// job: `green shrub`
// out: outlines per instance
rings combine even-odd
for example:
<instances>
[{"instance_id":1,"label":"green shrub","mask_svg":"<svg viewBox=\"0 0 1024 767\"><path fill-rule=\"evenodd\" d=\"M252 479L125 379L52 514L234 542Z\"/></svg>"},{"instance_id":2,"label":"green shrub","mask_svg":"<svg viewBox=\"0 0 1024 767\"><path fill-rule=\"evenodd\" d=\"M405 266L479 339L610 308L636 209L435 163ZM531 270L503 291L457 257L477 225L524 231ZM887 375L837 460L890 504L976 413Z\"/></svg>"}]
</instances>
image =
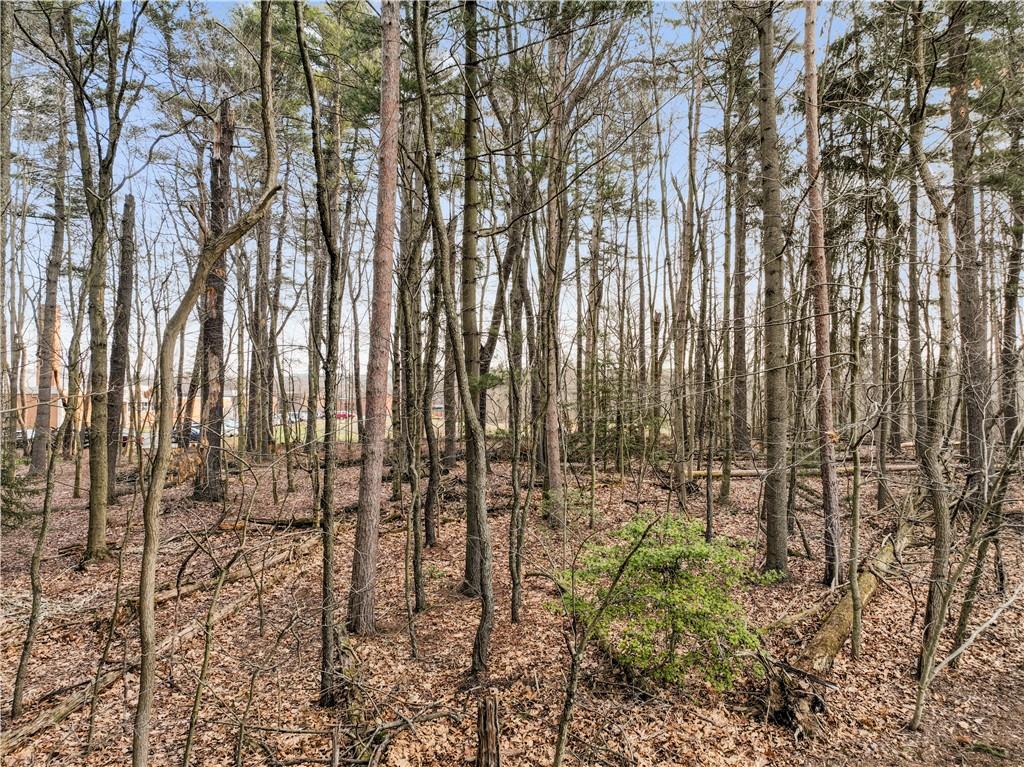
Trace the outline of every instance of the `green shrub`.
<instances>
[{"instance_id":1,"label":"green shrub","mask_svg":"<svg viewBox=\"0 0 1024 767\"><path fill-rule=\"evenodd\" d=\"M679 685L698 674L719 690L731 686L745 664L740 651L758 646L758 636L748 627L744 609L729 595L732 590L758 577L742 564L743 550L723 538L706 543L700 523L669 517L654 524L631 558L611 595L611 586L622 564L650 526L650 520L637 518L618 531L611 545L589 545L576 570L565 575L576 580L570 607L578 618L591 625L603 648L629 674Z\"/></svg>"}]
</instances>

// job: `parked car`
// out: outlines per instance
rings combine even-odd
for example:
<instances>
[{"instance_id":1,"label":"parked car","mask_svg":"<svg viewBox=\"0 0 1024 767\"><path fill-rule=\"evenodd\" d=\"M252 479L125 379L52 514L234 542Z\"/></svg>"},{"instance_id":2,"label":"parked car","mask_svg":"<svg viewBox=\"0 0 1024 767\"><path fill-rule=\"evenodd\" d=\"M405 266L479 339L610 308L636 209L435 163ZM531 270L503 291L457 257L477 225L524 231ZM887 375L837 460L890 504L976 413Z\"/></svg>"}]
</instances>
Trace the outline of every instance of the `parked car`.
<instances>
[{"instance_id":1,"label":"parked car","mask_svg":"<svg viewBox=\"0 0 1024 767\"><path fill-rule=\"evenodd\" d=\"M121 447L126 448L130 442L134 441L137 446L142 446L142 434L135 434L129 429L124 429L121 433Z\"/></svg>"},{"instance_id":2,"label":"parked car","mask_svg":"<svg viewBox=\"0 0 1024 767\"><path fill-rule=\"evenodd\" d=\"M239 424L236 420L230 419L223 419L221 432L222 438L233 438L238 436L239 432Z\"/></svg>"},{"instance_id":3,"label":"parked car","mask_svg":"<svg viewBox=\"0 0 1024 767\"><path fill-rule=\"evenodd\" d=\"M198 424L191 424L187 434L181 426L175 427L172 431L172 443L177 446L186 447L192 444L198 443L200 436L200 430Z\"/></svg>"},{"instance_id":4,"label":"parked car","mask_svg":"<svg viewBox=\"0 0 1024 767\"><path fill-rule=\"evenodd\" d=\"M293 424L298 424L305 423L307 419L307 413L303 410L299 410L295 411L289 411L287 417L288 423Z\"/></svg>"},{"instance_id":5,"label":"parked car","mask_svg":"<svg viewBox=\"0 0 1024 767\"><path fill-rule=\"evenodd\" d=\"M343 410L335 413L335 418L339 420L345 420L355 418L355 414L349 411Z\"/></svg>"}]
</instances>

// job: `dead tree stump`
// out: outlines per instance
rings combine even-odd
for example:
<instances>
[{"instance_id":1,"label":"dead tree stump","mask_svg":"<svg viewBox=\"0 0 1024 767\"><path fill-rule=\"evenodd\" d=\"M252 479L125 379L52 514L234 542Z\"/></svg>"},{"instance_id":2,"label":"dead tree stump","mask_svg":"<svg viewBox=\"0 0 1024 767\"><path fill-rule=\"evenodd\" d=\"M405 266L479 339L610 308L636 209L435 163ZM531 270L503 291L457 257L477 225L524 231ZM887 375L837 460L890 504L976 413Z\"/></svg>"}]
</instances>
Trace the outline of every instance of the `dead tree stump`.
<instances>
[{"instance_id":1,"label":"dead tree stump","mask_svg":"<svg viewBox=\"0 0 1024 767\"><path fill-rule=\"evenodd\" d=\"M490 690L478 703L478 743L475 767L500 767L500 729L497 696Z\"/></svg>"}]
</instances>

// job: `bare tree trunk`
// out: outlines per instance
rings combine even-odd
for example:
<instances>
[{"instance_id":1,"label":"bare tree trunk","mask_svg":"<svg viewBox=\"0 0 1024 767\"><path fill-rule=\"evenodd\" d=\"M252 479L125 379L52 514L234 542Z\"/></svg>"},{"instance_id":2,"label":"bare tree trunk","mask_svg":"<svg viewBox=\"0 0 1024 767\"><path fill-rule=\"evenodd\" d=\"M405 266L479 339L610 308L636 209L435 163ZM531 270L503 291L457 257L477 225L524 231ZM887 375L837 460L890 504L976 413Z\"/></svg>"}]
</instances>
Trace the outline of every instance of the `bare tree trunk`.
<instances>
[{"instance_id":1,"label":"bare tree trunk","mask_svg":"<svg viewBox=\"0 0 1024 767\"><path fill-rule=\"evenodd\" d=\"M90 251L88 277L88 310L90 330L90 370L89 523L84 557L86 561L101 559L107 555L106 537L108 450L107 438L108 370L107 327L105 304L109 215L115 189L113 180L126 113L137 101L143 82L127 77L128 63L132 58L144 6L134 6L122 16L130 20L126 30L121 30L122 6L118 3L96 18L94 26L77 40L71 12L60 11L64 49L61 54L71 87L81 177L90 224ZM56 35L57 24L53 18L46 16L52 34ZM80 44L84 43L86 58L84 63ZM103 124L103 131L93 129L97 124Z\"/></svg>"},{"instance_id":2,"label":"bare tree trunk","mask_svg":"<svg viewBox=\"0 0 1024 767\"><path fill-rule=\"evenodd\" d=\"M930 170L924 150L926 83L923 0L917 0L911 10L914 59L914 73L917 102L911 123L910 144L920 178L933 208L939 249L938 283L939 295L940 329L938 356L932 377L934 382L925 429L915 446L927 483L932 509L934 536L928 595L924 619L924 633L918 667L919 680L915 710L911 723L912 729L920 726L940 635L948 612L947 573L951 544L950 516L940 455L942 434L945 421L944 404L948 393L952 362L953 319L950 276L953 254L948 232L949 206L942 198L939 183Z\"/></svg>"},{"instance_id":3,"label":"bare tree trunk","mask_svg":"<svg viewBox=\"0 0 1024 767\"><path fill-rule=\"evenodd\" d=\"M916 178L911 181L909 199L909 221L908 244L909 258L908 273L909 293L908 291L909 317L908 327L910 362L914 408L914 441L917 445L927 430L927 398L925 374L922 359L920 279L920 266L918 242L918 207L919 187Z\"/></svg>"},{"instance_id":4,"label":"bare tree trunk","mask_svg":"<svg viewBox=\"0 0 1024 767\"><path fill-rule=\"evenodd\" d=\"M407 153L403 158L403 177L414 183L403 186L400 198L402 202L398 278L398 303L397 310L401 351L395 375L401 378L403 434L404 440L398 447L404 454L404 472L399 472L396 465L392 469L409 487L409 500L407 508L407 551L411 549L413 605L410 614L410 633L415 650L415 630L412 614L421 612L426 606L422 572L423 544L422 494L420 476L420 465L424 410L423 373L420 354L422 346L420 288L422 277L422 247L424 236L429 232L422 227L423 218L418 202L422 197L422 184L411 163L406 163ZM415 114L410 110L403 115L403 143L407 150L414 146ZM427 406L426 418L431 417Z\"/></svg>"},{"instance_id":5,"label":"bare tree trunk","mask_svg":"<svg viewBox=\"0 0 1024 767\"><path fill-rule=\"evenodd\" d=\"M3 275L8 243L8 217L10 204L12 143L11 137L13 106L11 69L13 48L13 21L16 6L12 3L2 3L0 7L0 368L0 390L4 396L0 396L0 407L6 411L1 428L0 442L5 448L0 456L0 480L5 486L14 480L15 458L14 444L17 425L17 410L15 401L7 399L13 394L7 373L6 307L7 278Z\"/></svg>"},{"instance_id":6,"label":"bare tree trunk","mask_svg":"<svg viewBox=\"0 0 1024 767\"><path fill-rule=\"evenodd\" d=\"M902 404L899 347L900 306L899 276L901 256L899 233L900 228L899 213L894 201L890 197L887 201L885 213L886 231L886 285L883 330L885 353L885 397L887 438L881 446L883 454L887 449L898 454L902 440L901 417Z\"/></svg>"},{"instance_id":7,"label":"bare tree trunk","mask_svg":"<svg viewBox=\"0 0 1024 767\"><path fill-rule=\"evenodd\" d=\"M354 321L352 350L353 354L353 385L356 413L357 438L360 444L364 441L366 436L365 423L365 403L363 393L363 385L361 381L361 373L362 369L360 357L361 342L360 323L358 319L358 299L361 289L357 291L353 288L353 284L362 280L349 280L349 290Z\"/></svg>"},{"instance_id":8,"label":"bare tree trunk","mask_svg":"<svg viewBox=\"0 0 1024 767\"><path fill-rule=\"evenodd\" d=\"M762 178L764 301L765 330L764 334L767 475L765 480L764 503L767 526L767 546L766 569L787 573L787 513L786 472L788 416L788 398L786 390L785 281L783 266L784 240L783 236L780 191L780 165L776 121L776 110L774 47L774 2L758 4L755 11L759 48L759 117Z\"/></svg>"},{"instance_id":9,"label":"bare tree trunk","mask_svg":"<svg viewBox=\"0 0 1024 767\"><path fill-rule=\"evenodd\" d=\"M323 332L323 318L324 286L326 266L321 240L316 240L314 246L313 280L311 285L309 331L309 350L308 363L309 377L306 407L306 450L310 460L310 467L313 484L314 502L319 510L320 492L320 460L318 428L317 422L320 410L320 385ZM327 418L334 418L334 414L324 410L325 427Z\"/></svg>"},{"instance_id":10,"label":"bare tree trunk","mask_svg":"<svg viewBox=\"0 0 1024 767\"><path fill-rule=\"evenodd\" d=\"M804 0L805 17L804 36L804 74L807 153L807 170L810 186L808 196L810 227L810 249L813 286L816 402L818 425L824 524L825 556L824 583L835 587L841 578L840 538L841 534L837 487L834 466L834 444L837 438L833 427L830 328L831 313L829 301L824 232L824 183L821 175L818 118L818 79L815 53L817 0Z\"/></svg>"},{"instance_id":11,"label":"bare tree trunk","mask_svg":"<svg viewBox=\"0 0 1024 767\"><path fill-rule=\"evenodd\" d=\"M110 364L109 382L111 399L108 405L107 423L108 447L108 501L112 503L115 497L116 469L121 441L123 398L128 361L129 327L136 266L135 221L135 198L129 193L125 199L122 220L117 294L113 324L113 334Z\"/></svg>"},{"instance_id":12,"label":"bare tree trunk","mask_svg":"<svg viewBox=\"0 0 1024 767\"><path fill-rule=\"evenodd\" d=\"M477 409L472 406L473 398L462 347L457 343L456 312L453 287L447 265L453 258L452 245L443 219L434 144L430 96L427 84L425 53L423 34L429 4L425 2L415 6L413 30L414 55L420 104L420 116L426 165L425 176L431 219L441 261L435 267L441 279L447 331L454 352L455 370L463 410L467 412L467 426L475 432L472 442L478 453L475 459L482 475L486 470L486 462L484 436ZM481 475L481 481L472 488L480 495L472 504L480 516L477 524L480 538L481 572L480 582L481 614L474 642L471 673L476 675L484 672L487 668L489 644L493 621L492 553L489 526L487 518L484 492L486 477Z\"/></svg>"},{"instance_id":13,"label":"bare tree trunk","mask_svg":"<svg viewBox=\"0 0 1024 767\"><path fill-rule=\"evenodd\" d=\"M305 40L302 4L297 0L293 4L296 26L297 43L304 72L307 93L311 109L310 120L312 147L316 177L316 200L322 243L328 254L329 270L328 318L324 400L325 406L324 461L319 510L322 542L321 618L321 647L319 703L326 707L338 703L343 680L339 674L337 663L334 581L334 540L335 534L334 491L336 429L335 404L338 385L337 376L340 341L341 306L346 267L340 250L336 198L337 184L340 177L340 121L336 110L332 120L334 145L331 154L331 169L325 161L321 138L321 109L312 67ZM386 222L385 230L390 237L392 222ZM376 486L379 495L379 474Z\"/></svg>"},{"instance_id":14,"label":"bare tree trunk","mask_svg":"<svg viewBox=\"0 0 1024 767\"><path fill-rule=\"evenodd\" d=\"M566 118L562 101L567 57L567 31L563 28L564 22L560 17L561 8L556 8L551 22L553 26L548 65L552 74L555 97L551 110L546 138L548 197L540 314L541 337L538 342L543 354L543 437L545 510L551 527L560 528L565 524L565 496L559 412L559 314L560 288L563 277L566 241L563 236L566 208L564 141L563 134Z\"/></svg>"},{"instance_id":15,"label":"bare tree trunk","mask_svg":"<svg viewBox=\"0 0 1024 767\"><path fill-rule=\"evenodd\" d=\"M382 5L382 47L381 136L378 157L379 172L377 217L374 241L373 286L370 325L370 346L366 387L366 420L360 471L358 512L348 611L348 627L356 634L366 634L374 632L374 609L382 477L388 404L387 377L390 345L392 284L394 265L394 234L398 163L400 41L399 36L399 9L396 0L383 0Z\"/></svg>"},{"instance_id":16,"label":"bare tree trunk","mask_svg":"<svg viewBox=\"0 0 1024 767\"><path fill-rule=\"evenodd\" d=\"M991 394L990 387L984 304L981 291L975 219L975 171L973 167L974 136L971 121L968 89L970 81L968 60L970 45L966 29L967 4L959 4L950 16L950 68L953 80L950 86L950 122L952 134L953 204L953 225L956 244L957 289L961 346L961 372L967 432L966 436L969 467L965 503L968 510L977 511L987 496L986 459L986 407Z\"/></svg>"},{"instance_id":17,"label":"bare tree trunk","mask_svg":"<svg viewBox=\"0 0 1024 767\"><path fill-rule=\"evenodd\" d=\"M445 352L445 363L443 385L444 428L444 466L449 469L455 466L457 453L458 425L458 396L456 384L455 365L455 352L451 345L452 334L446 331ZM455 278L455 264L454 259L449 262L449 278L454 284Z\"/></svg>"},{"instance_id":18,"label":"bare tree trunk","mask_svg":"<svg viewBox=\"0 0 1024 767\"><path fill-rule=\"evenodd\" d=\"M268 316L270 299L269 281L271 218L266 216L257 226L256 261L256 270L250 321L250 370L248 384L248 404L245 427L246 443L244 449L259 458L265 458L269 450L270 433L268 393L266 387L271 362L269 358L270 333Z\"/></svg>"},{"instance_id":19,"label":"bare tree trunk","mask_svg":"<svg viewBox=\"0 0 1024 767\"><path fill-rule=\"evenodd\" d=\"M731 471L733 456L732 423L731 425L733 388L732 371L732 286L733 218L734 170L733 166L734 154L733 110L735 99L735 76L730 62L726 71L727 90L725 107L723 113L723 133L724 163L723 173L724 193L724 232L723 295L722 306L723 316L721 340L724 382L720 385L721 410L717 418L723 433L722 477L719 488L719 500L728 500L731 489Z\"/></svg>"},{"instance_id":20,"label":"bare tree trunk","mask_svg":"<svg viewBox=\"0 0 1024 767\"><path fill-rule=\"evenodd\" d=\"M91 230L90 256L87 280L90 335L90 397L91 411L89 457L89 519L85 557L87 561L105 558L107 554L106 536L107 488L107 327L105 313L105 291L107 244L107 209L112 189L113 156L120 127L116 114L107 114L115 122L111 125L109 153L100 158L98 177L94 169L86 112L88 97L80 56L70 13L62 13L62 25L73 95L77 145L79 150L80 166ZM113 13L107 31L107 52L110 58L106 84L108 96L116 91L117 41L120 19Z\"/></svg>"},{"instance_id":21,"label":"bare tree trunk","mask_svg":"<svg viewBox=\"0 0 1024 767\"><path fill-rule=\"evenodd\" d=\"M478 742L475 767L500 767L500 731L498 701L497 696L490 691L478 702L478 721L477 726Z\"/></svg>"},{"instance_id":22,"label":"bare tree trunk","mask_svg":"<svg viewBox=\"0 0 1024 767\"><path fill-rule=\"evenodd\" d=\"M738 152L736 176L734 277L733 275L733 325L732 376L733 380L732 409L732 440L734 453L750 454L750 429L747 398L746 321L746 297L747 285L746 242L747 220L746 213L749 191L749 173L748 154L745 146L741 146Z\"/></svg>"},{"instance_id":23,"label":"bare tree trunk","mask_svg":"<svg viewBox=\"0 0 1024 767\"><path fill-rule=\"evenodd\" d=\"M71 410L74 414L68 429L65 430L62 442L62 458L66 460L76 456L76 479L73 497L78 499L78 456L81 439L79 420L84 405L80 401L82 394L82 376L80 360L81 354L81 337L84 321L85 297L88 285L83 281L79 289L77 301L72 298L71 308L73 313L72 330L67 356L68 360L68 387L64 410ZM69 290L74 297L72 279L69 275L68 284Z\"/></svg>"},{"instance_id":24,"label":"bare tree trunk","mask_svg":"<svg viewBox=\"0 0 1024 767\"><path fill-rule=\"evenodd\" d=\"M508 334L507 343L510 364L509 379L510 416L509 423L512 449L511 464L511 486L512 494L508 536L509 546L509 565L511 585L511 619L514 624L519 621L522 599L522 551L527 519L526 511L521 502L520 462L521 458L521 421L523 410L522 386L529 372L524 375L523 356L523 328L522 317L524 300L520 275L523 270L528 268L528 239L527 246L514 263L511 279L510 316L505 324Z\"/></svg>"},{"instance_id":25,"label":"bare tree trunk","mask_svg":"<svg viewBox=\"0 0 1024 767\"><path fill-rule=\"evenodd\" d=\"M243 213L234 224L218 235L209 237L201 250L195 273L180 303L168 320L160 343L158 362L157 447L150 467L143 506L144 539L140 575L138 609L141 653L140 657L138 701L135 714L132 753L132 767L147 767L150 727L156 678L155 593L156 568L159 545L160 506L170 456L174 393L172 385L174 345L206 283L208 273L224 258L224 254L266 214L277 191L277 156L271 70L271 2L260 2L260 63L261 119L266 159L266 166L261 190L254 204ZM226 99L222 104L222 117L228 110Z\"/></svg>"},{"instance_id":26,"label":"bare tree trunk","mask_svg":"<svg viewBox=\"0 0 1024 767\"><path fill-rule=\"evenodd\" d=\"M479 177L479 134L480 112L478 104L477 2L468 0L463 4L463 19L465 27L464 98L464 186L461 291L462 338L466 368L473 399L471 405L478 418L481 411L480 401L486 394L481 390L480 371L480 334L477 322L477 271L478 265L477 242L478 212L480 204ZM481 570L480 529L481 510L476 506L483 498L483 486L486 467L479 464L478 455L485 455L485 447L474 444L478 434L470 428L470 414L468 406L464 410L466 450L466 532L464 577L461 589L472 596L480 593Z\"/></svg>"},{"instance_id":27,"label":"bare tree trunk","mask_svg":"<svg viewBox=\"0 0 1024 767\"><path fill-rule=\"evenodd\" d=\"M688 326L689 312L693 287L694 247L697 185L697 158L700 118L700 102L703 80L698 73L696 84L691 92L688 119L688 157L687 190L685 201L677 187L677 193L685 206L681 238L681 272L674 298L674 314L672 328L673 367L672 426L674 447L673 468L673 484L680 506L685 506L690 458L690 440L687 407L688 402L686 365L687 347L689 339ZM666 259L671 257L666 239ZM668 196L663 184L662 195Z\"/></svg>"},{"instance_id":28,"label":"bare tree trunk","mask_svg":"<svg viewBox=\"0 0 1024 767\"><path fill-rule=\"evenodd\" d=\"M52 506L54 486L54 476L58 453L57 444L51 445L47 442L47 456L46 483L42 507L40 514L40 524L30 563L31 603L28 625L20 656L14 683L10 713L12 720L19 718L23 711L23 694L33 647L38 628L43 595L41 568ZM61 428L66 428L66 419Z\"/></svg>"},{"instance_id":29,"label":"bare tree trunk","mask_svg":"<svg viewBox=\"0 0 1024 767\"><path fill-rule=\"evenodd\" d=\"M423 514L424 522L425 543L427 547L435 546L437 539L437 508L440 495L441 473L441 452L438 445L437 432L433 423L433 406L434 372L439 342L441 314L435 311L429 314L428 340L423 365L422 415L428 451L429 475ZM432 305L436 306L442 299L440 278L435 272L431 298Z\"/></svg>"},{"instance_id":30,"label":"bare tree trunk","mask_svg":"<svg viewBox=\"0 0 1024 767\"><path fill-rule=\"evenodd\" d=\"M47 470L49 445L51 440L51 400L55 397L54 384L60 382L56 380L57 362L55 344L59 331L57 324L57 298L58 282L65 251L65 187L68 168L68 139L64 102L61 98L58 103L58 128L57 157L54 180L53 231L45 278L43 318L39 324L40 330L38 342L38 398L30 470L33 475L42 476Z\"/></svg>"},{"instance_id":31,"label":"bare tree trunk","mask_svg":"<svg viewBox=\"0 0 1024 767\"><path fill-rule=\"evenodd\" d=\"M205 297L205 313L202 330L202 355L200 451L201 463L195 479L194 496L198 501L221 502L225 494L223 434L224 413L223 400L225 377L224 352L224 305L227 263L225 250L206 276ZM231 201L231 156L234 145L235 117L227 99L221 103L218 119L214 127L214 150L210 171L210 237L215 238L224 232Z\"/></svg>"},{"instance_id":32,"label":"bare tree trunk","mask_svg":"<svg viewBox=\"0 0 1024 767\"><path fill-rule=\"evenodd\" d=\"M1009 444L1018 424L1017 391L1017 322L1020 298L1020 275L1022 259L1024 255L1024 193L1019 184L1014 184L1010 192L1011 240L1003 290L1003 312L999 364L1003 441ZM1019 117L1011 124L1010 156L1014 158L1019 175L1024 175L1024 164L1021 160L1021 135L1024 121Z\"/></svg>"},{"instance_id":33,"label":"bare tree trunk","mask_svg":"<svg viewBox=\"0 0 1024 767\"><path fill-rule=\"evenodd\" d=\"M397 502L403 501L403 483L407 468L405 444L406 440L406 424L402 390L401 360L403 349L403 343L400 312L395 310L392 332L391 362L392 376L391 404L388 410L391 432L390 448L391 452L391 500ZM401 272L401 242L398 263L396 271ZM396 303L400 304L400 298Z\"/></svg>"}]
</instances>

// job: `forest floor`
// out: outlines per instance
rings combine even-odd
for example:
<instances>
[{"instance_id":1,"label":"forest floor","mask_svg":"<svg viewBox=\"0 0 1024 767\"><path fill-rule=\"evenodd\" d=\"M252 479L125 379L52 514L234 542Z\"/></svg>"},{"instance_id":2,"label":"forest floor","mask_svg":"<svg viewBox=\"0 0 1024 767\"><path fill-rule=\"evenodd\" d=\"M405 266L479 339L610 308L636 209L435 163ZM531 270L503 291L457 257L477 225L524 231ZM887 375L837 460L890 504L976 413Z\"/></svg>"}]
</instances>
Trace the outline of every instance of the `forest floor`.
<instances>
[{"instance_id":1,"label":"forest floor","mask_svg":"<svg viewBox=\"0 0 1024 767\"><path fill-rule=\"evenodd\" d=\"M1016 604L935 682L923 732L907 732L914 694L913 672L926 588L928 530L922 526L896 577L889 577L865 612L864 655L853 661L844 647L829 678L825 738L797 741L791 731L750 714L764 684L752 676L725 694L701 685L637 690L595 647L587 654L569 744L568 765L1023 765L1024 746L1024 608ZM495 462L487 479L494 554L496 616L488 678L480 683L466 678L480 606L458 593L464 553L461 468L448 475L438 545L426 552L424 564L428 609L414 618L418 658L412 659L404 577L406 530L400 503L385 504L381 533L376 636L352 639L362 675L360 714L368 722L389 723L383 765L462 765L475 755L477 701L488 687L499 697L502 753L505 765L550 765L568 664L564 631L568 624L549 578L526 578L522 622L509 621L508 527L509 465ZM127 495L111 508L108 533L114 556L99 564L79 569L87 519L86 500L69 497L74 467L60 467L56 500L41 573L45 597L25 693L26 711L16 723L8 721L8 705L30 603L29 564L37 527L31 523L3 535L0 672L5 730L28 722L92 678L109 637L106 668L127 672L98 697L90 752L84 753L90 714L88 705L39 734L4 760L9 765L119 765L128 763L137 686L138 631L131 618L109 623L121 567L120 600L131 600L137 589L142 535L139 500ZM314 544L275 568L223 585L216 605L241 607L214 627L191 761L193 765L329 764L333 727L350 712L316 706L319 642L320 548ZM225 506L194 503L186 485L168 489L163 510L157 587L209 577L242 543L241 517L301 518L310 514L308 477L297 472L295 490L287 493L283 470L263 468L233 478ZM642 509L665 510L668 498L654 482L598 475L596 528L589 529L585 502L565 535L549 530L536 507L529 516L524 569L528 573L561 571L587 539L600 539ZM151 750L154 765L181 765L205 642L199 629L159 661ZM816 560L793 556L791 579L781 584L750 587L737 595L757 628L837 597L820 584L820 521L810 508L800 514ZM736 479L729 503L716 503L716 532L753 543L757 540L758 480ZM316 535L315 531L249 524L244 534L245 557L234 566L241 571ZM158 640L207 617L213 588L158 606ZM1009 503L1004 555L1012 591L1024 570L1021 501ZM816 627L819 615L763 636L774 655L793 658ZM355 515L341 512L335 577L342 611L349 582ZM865 513L863 551L870 552L892 527L893 512ZM359 468L339 469L336 493L338 509L355 505ZM988 572L975 614L977 624L1001 602ZM703 496L691 498L689 514L703 519ZM866 487L863 507L873 509L874 492ZM841 493L849 493L849 477L840 477ZM750 565L759 563L751 545Z\"/></svg>"}]
</instances>

